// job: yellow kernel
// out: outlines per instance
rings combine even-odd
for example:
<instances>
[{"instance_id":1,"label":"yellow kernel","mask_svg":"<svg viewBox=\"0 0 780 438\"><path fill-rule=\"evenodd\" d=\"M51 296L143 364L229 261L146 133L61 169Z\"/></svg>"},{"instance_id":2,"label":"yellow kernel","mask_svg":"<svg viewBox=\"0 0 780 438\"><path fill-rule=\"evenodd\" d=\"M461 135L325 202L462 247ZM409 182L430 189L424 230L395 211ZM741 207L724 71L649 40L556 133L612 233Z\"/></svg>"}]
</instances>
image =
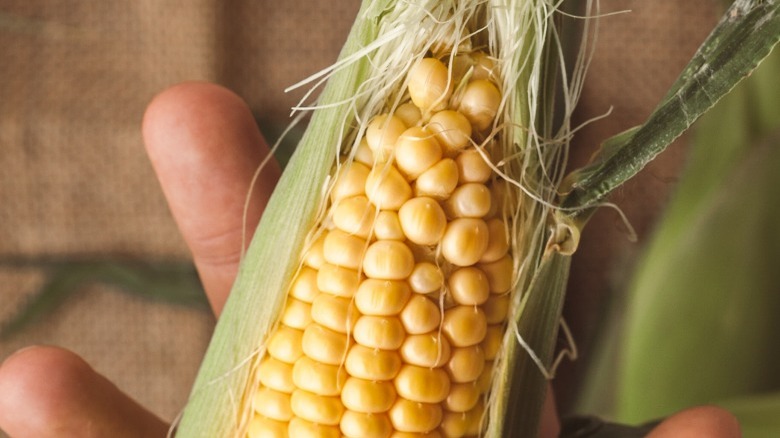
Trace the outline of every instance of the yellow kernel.
<instances>
[{"instance_id":1,"label":"yellow kernel","mask_svg":"<svg viewBox=\"0 0 780 438\"><path fill-rule=\"evenodd\" d=\"M473 80L478 80L482 79L496 82L497 77L495 63L493 59L483 52L478 51L470 54L471 57L474 63L474 69L471 78Z\"/></svg>"},{"instance_id":2,"label":"yellow kernel","mask_svg":"<svg viewBox=\"0 0 780 438\"><path fill-rule=\"evenodd\" d=\"M388 350L397 350L402 344L406 335L400 320L396 317L388 317L363 315L359 318L356 324L355 329L353 334L355 341L359 344L367 347Z\"/></svg>"},{"instance_id":3,"label":"yellow kernel","mask_svg":"<svg viewBox=\"0 0 780 438\"><path fill-rule=\"evenodd\" d=\"M492 175L493 170L479 152L475 149L469 149L459 153L455 159L457 165L460 184L471 183L486 183ZM489 161L490 157L487 151L483 151Z\"/></svg>"},{"instance_id":4,"label":"yellow kernel","mask_svg":"<svg viewBox=\"0 0 780 438\"><path fill-rule=\"evenodd\" d=\"M288 438L288 431L287 422L276 421L259 415L254 415L251 420L247 428L247 438Z\"/></svg>"},{"instance_id":5,"label":"yellow kernel","mask_svg":"<svg viewBox=\"0 0 780 438\"><path fill-rule=\"evenodd\" d=\"M444 110L433 115L426 126L426 130L433 133L443 149L445 156L453 156L459 151L465 148L471 144L472 125L466 116L457 111L449 110Z\"/></svg>"},{"instance_id":6,"label":"yellow kernel","mask_svg":"<svg viewBox=\"0 0 780 438\"><path fill-rule=\"evenodd\" d=\"M422 334L430 332L438 328L441 321L441 312L437 304L425 296L414 294L411 298L399 316L407 333L412 334Z\"/></svg>"},{"instance_id":7,"label":"yellow kernel","mask_svg":"<svg viewBox=\"0 0 780 438\"><path fill-rule=\"evenodd\" d=\"M290 405L290 395L267 388L263 387L258 389L253 395L252 400L252 407L258 413L268 418L279 421L289 421L292 417L292 411Z\"/></svg>"},{"instance_id":8,"label":"yellow kernel","mask_svg":"<svg viewBox=\"0 0 780 438\"><path fill-rule=\"evenodd\" d=\"M512 186L510 187L507 182L501 179L497 179L490 183L491 199L491 208L486 216L487 218L502 217L506 213L508 208L517 208L511 206L513 205L512 198L518 189Z\"/></svg>"},{"instance_id":9,"label":"yellow kernel","mask_svg":"<svg viewBox=\"0 0 780 438\"><path fill-rule=\"evenodd\" d=\"M351 299L337 296L326 293L321 293L314 301L311 306L311 317L313 321L325 327L340 333L346 333L351 332L359 316L357 309Z\"/></svg>"},{"instance_id":10,"label":"yellow kernel","mask_svg":"<svg viewBox=\"0 0 780 438\"><path fill-rule=\"evenodd\" d=\"M281 317L281 323L289 327L302 330L311 322L311 304L291 297L287 299L287 303Z\"/></svg>"},{"instance_id":11,"label":"yellow kernel","mask_svg":"<svg viewBox=\"0 0 780 438\"><path fill-rule=\"evenodd\" d=\"M458 109L468 120L476 131L484 131L492 125L498 110L502 97L500 92L494 84L487 80L482 79L478 79L470 82L465 88L461 96Z\"/></svg>"},{"instance_id":12,"label":"yellow kernel","mask_svg":"<svg viewBox=\"0 0 780 438\"><path fill-rule=\"evenodd\" d=\"M367 238L372 228L376 213L376 209L368 200L365 196L357 196L344 199L334 206L333 211L333 222L336 227L344 232L363 238Z\"/></svg>"},{"instance_id":13,"label":"yellow kernel","mask_svg":"<svg viewBox=\"0 0 780 438\"><path fill-rule=\"evenodd\" d=\"M302 356L295 364L293 368L293 378L295 385L299 388L319 395L328 396L334 396L339 395L348 376L346 371L339 365L335 365L318 362L308 357Z\"/></svg>"},{"instance_id":14,"label":"yellow kernel","mask_svg":"<svg viewBox=\"0 0 780 438\"><path fill-rule=\"evenodd\" d=\"M401 227L397 212L395 211L386 210L378 212L373 231L376 238L380 240L404 240L405 236Z\"/></svg>"},{"instance_id":15,"label":"yellow kernel","mask_svg":"<svg viewBox=\"0 0 780 438\"><path fill-rule=\"evenodd\" d=\"M270 337L267 344L267 351L272 357L283 362L290 363L294 363L302 354L302 339L303 331L280 325Z\"/></svg>"},{"instance_id":16,"label":"yellow kernel","mask_svg":"<svg viewBox=\"0 0 780 438\"><path fill-rule=\"evenodd\" d=\"M501 349L504 333L504 326L501 324L489 324L485 338L480 345L484 353L485 359L491 361L495 359Z\"/></svg>"},{"instance_id":17,"label":"yellow kernel","mask_svg":"<svg viewBox=\"0 0 780 438\"><path fill-rule=\"evenodd\" d=\"M323 253L324 247L324 242L327 232L324 232L318 236L307 248L303 258L304 264L315 269L320 269L320 268L324 262L324 257Z\"/></svg>"},{"instance_id":18,"label":"yellow kernel","mask_svg":"<svg viewBox=\"0 0 780 438\"><path fill-rule=\"evenodd\" d=\"M420 109L415 105L411 102L407 102L398 106L395 111L394 115L402 120L407 127L412 127L417 125L420 121L422 117Z\"/></svg>"},{"instance_id":19,"label":"yellow kernel","mask_svg":"<svg viewBox=\"0 0 780 438\"><path fill-rule=\"evenodd\" d=\"M495 61L483 52L473 52L466 54L460 54L455 57L451 64L452 75L456 83L462 81L469 72L468 80L486 79L497 83L497 76L495 70Z\"/></svg>"},{"instance_id":20,"label":"yellow kernel","mask_svg":"<svg viewBox=\"0 0 780 438\"><path fill-rule=\"evenodd\" d=\"M315 423L302 418L294 417L289 423L288 427L289 433L289 437L302 438L341 438L341 435L339 427Z\"/></svg>"},{"instance_id":21,"label":"yellow kernel","mask_svg":"<svg viewBox=\"0 0 780 438\"><path fill-rule=\"evenodd\" d=\"M345 409L339 397L327 396L321 396L301 389L297 389L292 393L291 400L291 405L293 413L298 417L313 423L325 425L338 425L342 414Z\"/></svg>"},{"instance_id":22,"label":"yellow kernel","mask_svg":"<svg viewBox=\"0 0 780 438\"><path fill-rule=\"evenodd\" d=\"M448 217L457 217L480 218L485 216L489 212L491 203L491 194L489 190L485 185L478 183L466 183L456 188L444 204Z\"/></svg>"},{"instance_id":23,"label":"yellow kernel","mask_svg":"<svg viewBox=\"0 0 780 438\"><path fill-rule=\"evenodd\" d=\"M425 403L439 403L446 399L450 389L450 379L444 370L437 368L429 368L412 365L404 365L394 380L395 387L399 396L408 400Z\"/></svg>"},{"instance_id":24,"label":"yellow kernel","mask_svg":"<svg viewBox=\"0 0 780 438\"><path fill-rule=\"evenodd\" d=\"M446 65L442 62L434 58L423 58L413 65L408 74L408 89L412 102L419 108L425 112L441 109L445 107L451 93L451 86L449 86L448 70Z\"/></svg>"},{"instance_id":25,"label":"yellow kernel","mask_svg":"<svg viewBox=\"0 0 780 438\"><path fill-rule=\"evenodd\" d=\"M443 210L435 199L428 197L415 197L403 204L398 213L399 219L404 233L408 239L414 243L421 245L435 245L442 238L447 223L447 219Z\"/></svg>"},{"instance_id":26,"label":"yellow kernel","mask_svg":"<svg viewBox=\"0 0 780 438\"><path fill-rule=\"evenodd\" d=\"M348 351L349 345L349 339L345 334L341 334L316 324L311 324L303 331L302 346L303 353L310 358L326 364L337 365L341 364Z\"/></svg>"},{"instance_id":27,"label":"yellow kernel","mask_svg":"<svg viewBox=\"0 0 780 438\"><path fill-rule=\"evenodd\" d=\"M258 372L259 379L262 385L274 390L287 393L291 393L295 388L292 376L293 364L282 362L270 356L266 356L259 365Z\"/></svg>"},{"instance_id":28,"label":"yellow kernel","mask_svg":"<svg viewBox=\"0 0 780 438\"><path fill-rule=\"evenodd\" d=\"M450 360L447 364L446 369L453 382L460 383L471 382L477 380L483 371L485 362L485 356L479 344L468 347L453 348Z\"/></svg>"},{"instance_id":29,"label":"yellow kernel","mask_svg":"<svg viewBox=\"0 0 780 438\"><path fill-rule=\"evenodd\" d=\"M317 273L316 283L319 290L320 291L339 296L346 297L353 297L362 279L362 277L357 270L325 263ZM313 302L314 297L310 300Z\"/></svg>"},{"instance_id":30,"label":"yellow kernel","mask_svg":"<svg viewBox=\"0 0 780 438\"><path fill-rule=\"evenodd\" d=\"M341 166L330 194L332 202L336 202L344 198L361 195L365 194L365 184L369 174L370 170L368 166L355 162Z\"/></svg>"},{"instance_id":31,"label":"yellow kernel","mask_svg":"<svg viewBox=\"0 0 780 438\"><path fill-rule=\"evenodd\" d=\"M354 298L356 307L361 313L366 315L387 316L397 315L401 312L411 296L411 290L407 282L395 280L387 280L367 279L362 282Z\"/></svg>"},{"instance_id":32,"label":"yellow kernel","mask_svg":"<svg viewBox=\"0 0 780 438\"><path fill-rule=\"evenodd\" d=\"M401 356L405 363L429 368L442 367L450 360L451 352L449 343L444 336L437 331L424 334L411 335L406 338L399 350Z\"/></svg>"},{"instance_id":33,"label":"yellow kernel","mask_svg":"<svg viewBox=\"0 0 780 438\"><path fill-rule=\"evenodd\" d=\"M442 418L442 410L440 404L432 404L416 402L408 400L399 397L389 412L390 419L395 429L402 432L429 432L436 428L440 423Z\"/></svg>"},{"instance_id":34,"label":"yellow kernel","mask_svg":"<svg viewBox=\"0 0 780 438\"><path fill-rule=\"evenodd\" d=\"M458 178L457 164L451 158L446 158L441 160L429 169L422 173L415 182L414 192L416 196L428 196L438 200L445 200L450 196L457 186Z\"/></svg>"},{"instance_id":35,"label":"yellow kernel","mask_svg":"<svg viewBox=\"0 0 780 438\"><path fill-rule=\"evenodd\" d=\"M341 419L340 428L345 437L350 438L388 438L392 433L392 425L387 415L382 413L377 414L363 413L347 410L344 413Z\"/></svg>"},{"instance_id":36,"label":"yellow kernel","mask_svg":"<svg viewBox=\"0 0 780 438\"><path fill-rule=\"evenodd\" d=\"M481 393L477 384L479 382L468 382L464 383L451 383L450 392L443 405L446 410L454 412L465 412L473 408L479 400Z\"/></svg>"},{"instance_id":37,"label":"yellow kernel","mask_svg":"<svg viewBox=\"0 0 780 438\"><path fill-rule=\"evenodd\" d=\"M311 303L313 300L320 292L318 288L318 271L307 266L303 266L299 272L291 285L289 295L303 302Z\"/></svg>"},{"instance_id":38,"label":"yellow kernel","mask_svg":"<svg viewBox=\"0 0 780 438\"><path fill-rule=\"evenodd\" d=\"M488 228L485 220L474 218L459 218L450 222L447 227L441 242L441 252L445 259L451 263L458 266L468 266L478 262L484 253L488 245Z\"/></svg>"},{"instance_id":39,"label":"yellow kernel","mask_svg":"<svg viewBox=\"0 0 780 438\"><path fill-rule=\"evenodd\" d=\"M445 437L450 438L473 437L479 436L480 432L483 412L479 410L479 413L463 412L445 412L440 427Z\"/></svg>"},{"instance_id":40,"label":"yellow kernel","mask_svg":"<svg viewBox=\"0 0 780 438\"><path fill-rule=\"evenodd\" d=\"M359 143L355 152L354 157L354 161L365 165L370 168L374 166L374 160L373 153L371 150L365 137L363 137Z\"/></svg>"},{"instance_id":41,"label":"yellow kernel","mask_svg":"<svg viewBox=\"0 0 780 438\"><path fill-rule=\"evenodd\" d=\"M509 294L491 294L490 298L482 305L482 308L485 313L486 320L488 324L499 324L506 321L509 308L509 302L510 298Z\"/></svg>"},{"instance_id":42,"label":"yellow kernel","mask_svg":"<svg viewBox=\"0 0 780 438\"><path fill-rule=\"evenodd\" d=\"M420 127L413 127L406 130L399 138L396 146L395 155L395 162L399 170L410 179L416 179L418 176L438 162L442 157L442 151L441 147L433 134Z\"/></svg>"},{"instance_id":43,"label":"yellow kernel","mask_svg":"<svg viewBox=\"0 0 780 438\"><path fill-rule=\"evenodd\" d=\"M374 117L370 122L366 129L365 137L368 145L372 152L373 157L376 162L387 162L393 155L393 151L398 138L407 127L399 117L385 114Z\"/></svg>"},{"instance_id":44,"label":"yellow kernel","mask_svg":"<svg viewBox=\"0 0 780 438\"><path fill-rule=\"evenodd\" d=\"M442 323L442 330L447 337L451 345L455 347L465 347L479 344L484 339L487 329L487 324L484 313L479 307L471 306L456 306L445 311Z\"/></svg>"},{"instance_id":45,"label":"yellow kernel","mask_svg":"<svg viewBox=\"0 0 780 438\"><path fill-rule=\"evenodd\" d=\"M442 436L437 429L429 432L423 433L403 432L399 431L395 431L389 438L442 438Z\"/></svg>"},{"instance_id":46,"label":"yellow kernel","mask_svg":"<svg viewBox=\"0 0 780 438\"><path fill-rule=\"evenodd\" d=\"M350 350L344 365L347 371L351 376L363 379L380 381L393 379L397 374L402 364L401 359L396 351L375 349L359 345L354 345Z\"/></svg>"},{"instance_id":47,"label":"yellow kernel","mask_svg":"<svg viewBox=\"0 0 780 438\"><path fill-rule=\"evenodd\" d=\"M492 384L494 361L486 361L483 371L476 383L479 389L480 393L485 393L489 391Z\"/></svg>"},{"instance_id":48,"label":"yellow kernel","mask_svg":"<svg viewBox=\"0 0 780 438\"><path fill-rule=\"evenodd\" d=\"M509 291L512 285L514 268L512 257L507 255L494 262L488 263L480 263L479 266L486 274L490 285L490 289L492 293L503 293Z\"/></svg>"},{"instance_id":49,"label":"yellow kernel","mask_svg":"<svg viewBox=\"0 0 780 438\"><path fill-rule=\"evenodd\" d=\"M402 280L407 278L411 273L414 266L414 257L408 246L403 242L387 240L381 240L375 242L368 247L363 260L363 272L370 278L392 280Z\"/></svg>"},{"instance_id":50,"label":"yellow kernel","mask_svg":"<svg viewBox=\"0 0 780 438\"><path fill-rule=\"evenodd\" d=\"M480 260L481 263L487 263L494 262L505 256L508 252L509 246L507 229L505 224L502 220L495 218L487 220L489 238L488 236L488 246Z\"/></svg>"},{"instance_id":51,"label":"yellow kernel","mask_svg":"<svg viewBox=\"0 0 780 438\"><path fill-rule=\"evenodd\" d=\"M371 170L366 180L365 191L369 199L378 209L387 210L398 210L412 195L411 187L395 166L388 164L378 166Z\"/></svg>"},{"instance_id":52,"label":"yellow kernel","mask_svg":"<svg viewBox=\"0 0 780 438\"><path fill-rule=\"evenodd\" d=\"M444 277L441 269L432 263L428 262L420 262L415 265L408 279L408 283L413 291L420 294L424 294L434 292L440 290L444 281Z\"/></svg>"},{"instance_id":53,"label":"yellow kernel","mask_svg":"<svg viewBox=\"0 0 780 438\"><path fill-rule=\"evenodd\" d=\"M449 292L456 303L463 305L480 305L487 301L490 295L489 284L486 274L478 268L469 266L457 269L451 275L448 281Z\"/></svg>"},{"instance_id":54,"label":"yellow kernel","mask_svg":"<svg viewBox=\"0 0 780 438\"><path fill-rule=\"evenodd\" d=\"M484 420L486 420L485 415L484 417L485 411L484 402L480 400L475 407L470 410L466 413L468 426L466 431L466 435L471 436L475 436L480 435L483 431L483 426L487 424Z\"/></svg>"},{"instance_id":55,"label":"yellow kernel","mask_svg":"<svg viewBox=\"0 0 780 438\"><path fill-rule=\"evenodd\" d=\"M396 397L396 392L391 382L387 381L374 381L362 379L354 377L350 377L346 382L342 391L341 396L342 402L347 409L357 412L368 413L380 413L388 411L392 406Z\"/></svg>"},{"instance_id":56,"label":"yellow kernel","mask_svg":"<svg viewBox=\"0 0 780 438\"><path fill-rule=\"evenodd\" d=\"M326 262L332 265L344 267L357 270L360 266L361 261L366 247L366 240L338 229L334 229L328 233L324 243L324 257Z\"/></svg>"}]
</instances>

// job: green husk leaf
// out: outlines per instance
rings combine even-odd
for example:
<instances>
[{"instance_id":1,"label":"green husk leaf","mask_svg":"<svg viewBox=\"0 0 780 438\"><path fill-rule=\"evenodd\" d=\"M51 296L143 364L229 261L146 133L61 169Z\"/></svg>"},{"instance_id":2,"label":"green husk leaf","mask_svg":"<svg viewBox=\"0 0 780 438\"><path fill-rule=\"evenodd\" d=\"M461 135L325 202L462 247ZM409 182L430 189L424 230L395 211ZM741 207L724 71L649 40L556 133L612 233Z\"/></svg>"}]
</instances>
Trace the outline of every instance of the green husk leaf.
<instances>
[{"instance_id":1,"label":"green husk leaf","mask_svg":"<svg viewBox=\"0 0 780 438\"><path fill-rule=\"evenodd\" d=\"M780 1L736 0L684 70L669 92L643 125L628 135L622 134L606 142L611 144L589 165L573 173L567 180L568 192L564 195L562 206L576 214L594 207L608 194L638 172L740 81L749 75L780 39Z\"/></svg>"},{"instance_id":2,"label":"green husk leaf","mask_svg":"<svg viewBox=\"0 0 780 438\"><path fill-rule=\"evenodd\" d=\"M683 227L673 227L651 248L646 262L638 274L629 309L622 358L623 372L618 375L617 415L620 420L631 422L664 415L688 406L713 402L726 397L745 394L780 384L777 373L780 363L775 334L777 315L780 310L780 296L776 293L780 278L775 264L780 258L780 233L775 225L780 219L780 187L777 170L780 166L780 144L776 141L755 150L731 175L724 175L718 191L701 203L699 213Z\"/></svg>"},{"instance_id":3,"label":"green husk leaf","mask_svg":"<svg viewBox=\"0 0 780 438\"><path fill-rule=\"evenodd\" d=\"M780 392L770 392L757 394L744 397L726 400L718 403L721 406L727 409L736 416L739 421L742 434L746 437L755 438L773 438L777 437L780 430Z\"/></svg>"},{"instance_id":4,"label":"green husk leaf","mask_svg":"<svg viewBox=\"0 0 780 438\"><path fill-rule=\"evenodd\" d=\"M321 199L322 188L337 153L336 146L342 141L340 127L345 119L350 120L350 109L343 105L317 110L291 159L270 200L249 249L242 260L240 271L222 315L219 320L177 431L177 437L216 437L229 436L237 430L239 417L237 410L250 375L251 359L258 354L257 343L267 335L286 296L277 292L286 287L298 265L305 238L312 227ZM357 93L368 59L362 59L336 72L320 95L319 103L324 105L348 100ZM375 40L376 20L365 17L366 7L365 2L342 50L341 58L356 52ZM244 309L252 308L254 319L247 318Z\"/></svg>"},{"instance_id":5,"label":"green husk leaf","mask_svg":"<svg viewBox=\"0 0 780 438\"><path fill-rule=\"evenodd\" d=\"M775 224L780 217L779 169L780 165L780 89L775 85L780 69L780 52L772 53L750 78L740 85L697 123L687 169L642 261L626 302L616 304L593 365L579 410L594 412L624 421L641 421L691 406L779 387L780 383L776 373L780 358L774 347L780 299L777 294L778 275L775 268L780 240Z\"/></svg>"},{"instance_id":6,"label":"green husk leaf","mask_svg":"<svg viewBox=\"0 0 780 438\"><path fill-rule=\"evenodd\" d=\"M503 377L497 383L497 394L499 398L496 407L498 412L507 412L502 422L497 422L497 430L493 436L502 437L508 436L529 437L537 435L544 401L548 387L548 380L545 375L551 368L555 354L557 336L566 288L571 257L552 250L545 255L528 291L520 312L524 317L517 319L517 333L527 345L527 349L519 343L514 332L510 329L504 340L504 358L500 365L498 375ZM539 365L530 354L532 351L545 369L544 373L540 370Z\"/></svg>"}]
</instances>

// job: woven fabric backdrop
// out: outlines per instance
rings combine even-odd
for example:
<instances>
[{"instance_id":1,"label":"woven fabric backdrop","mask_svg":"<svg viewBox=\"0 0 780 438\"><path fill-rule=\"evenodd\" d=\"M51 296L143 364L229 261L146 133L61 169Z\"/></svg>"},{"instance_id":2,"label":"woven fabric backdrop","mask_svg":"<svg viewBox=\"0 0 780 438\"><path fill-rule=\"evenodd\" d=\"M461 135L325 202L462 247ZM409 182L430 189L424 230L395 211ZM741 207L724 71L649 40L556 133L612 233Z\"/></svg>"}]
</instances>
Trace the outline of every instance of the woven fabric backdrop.
<instances>
[{"instance_id":1,"label":"woven fabric backdrop","mask_svg":"<svg viewBox=\"0 0 780 438\"><path fill-rule=\"evenodd\" d=\"M156 92L183 80L208 80L223 84L243 97L263 124L282 126L300 93L285 94L282 89L334 62L357 10L358 1L315 1L121 0L113 1L3 0L0 9L0 260L95 256L124 254L148 260L166 259L187 260L189 255L170 215L141 143L140 122L145 107ZM56 344L77 352L126 391L166 419L172 420L183 406L215 321L207 312L155 302L121 293L113 287L90 285L29 330L0 343L0 359L28 344ZM602 139L642 122L718 19L716 0L634 2L626 0L602 0L602 13L634 9L601 19L596 53L588 77L578 118L583 121L612 109L612 115L583 129L573 145L574 161L582 164ZM683 146L677 144L614 197L639 233L640 245L627 242L624 226L615 211L601 211L589 226L574 264L566 314L582 352L587 354L604 300L650 233L654 216L665 200L683 160ZM0 265L0 322L9 319L45 280L41 269L4 263ZM582 371L576 363L564 365L558 384L565 405Z\"/></svg>"}]
</instances>

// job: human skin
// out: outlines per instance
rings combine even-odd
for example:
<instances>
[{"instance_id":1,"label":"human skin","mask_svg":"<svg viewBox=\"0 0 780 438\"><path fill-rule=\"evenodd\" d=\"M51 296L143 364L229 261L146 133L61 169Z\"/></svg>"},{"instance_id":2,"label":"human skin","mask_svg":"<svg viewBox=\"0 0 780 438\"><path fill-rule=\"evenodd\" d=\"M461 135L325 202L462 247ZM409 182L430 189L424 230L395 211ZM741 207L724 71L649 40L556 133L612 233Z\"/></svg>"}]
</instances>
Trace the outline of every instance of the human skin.
<instances>
[{"instance_id":1,"label":"human skin","mask_svg":"<svg viewBox=\"0 0 780 438\"><path fill-rule=\"evenodd\" d=\"M161 92L150 104L144 116L143 135L147 150L172 213L191 252L213 311L218 318L236 275L243 243L249 240L242 235L245 195L258 165L268 153L268 149L246 104L238 96L223 88L209 83L184 83ZM165 437L170 429L168 424L133 400L74 353L56 347L34 346L15 352L0 365L0 429L13 438ZM738 424L730 413L715 407L697 407L672 415L651 432L650 438L675 438L698 437L729 438L740 436ZM280 173L277 163L270 161L253 189L246 217L248 229L255 228ZM540 438L555 438L560 430L554 399L551 395L545 402Z\"/></svg>"}]
</instances>

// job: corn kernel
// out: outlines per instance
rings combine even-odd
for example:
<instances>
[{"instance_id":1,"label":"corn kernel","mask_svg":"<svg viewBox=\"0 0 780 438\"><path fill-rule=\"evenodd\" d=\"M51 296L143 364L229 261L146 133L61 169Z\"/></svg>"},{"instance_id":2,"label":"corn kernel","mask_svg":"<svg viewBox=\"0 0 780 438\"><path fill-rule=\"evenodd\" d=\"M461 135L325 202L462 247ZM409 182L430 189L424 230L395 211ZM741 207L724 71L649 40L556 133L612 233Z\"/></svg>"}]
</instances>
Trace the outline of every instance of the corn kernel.
<instances>
[{"instance_id":1,"label":"corn kernel","mask_svg":"<svg viewBox=\"0 0 780 438\"><path fill-rule=\"evenodd\" d=\"M398 352L390 350L384 350L376 349L359 345L354 345L349 351L344 365L348 373L352 376L363 379L376 381L393 379L397 374L401 367L402 363Z\"/></svg>"},{"instance_id":2,"label":"corn kernel","mask_svg":"<svg viewBox=\"0 0 780 438\"><path fill-rule=\"evenodd\" d=\"M396 390L399 396L412 401L426 403L439 403L446 399L450 389L450 379L444 370L436 368L429 368L412 365L404 365L394 380Z\"/></svg>"},{"instance_id":3,"label":"corn kernel","mask_svg":"<svg viewBox=\"0 0 780 438\"><path fill-rule=\"evenodd\" d=\"M349 345L349 338L344 334L339 333L323 327L318 324L311 324L303 331L302 346L303 353L307 356L313 359L326 364L337 365L341 364L348 351Z\"/></svg>"},{"instance_id":4,"label":"corn kernel","mask_svg":"<svg viewBox=\"0 0 780 438\"><path fill-rule=\"evenodd\" d=\"M449 342L437 330L426 334L411 335L406 338L399 351L404 362L408 364L431 368L444 366L450 360L451 352Z\"/></svg>"},{"instance_id":5,"label":"corn kernel","mask_svg":"<svg viewBox=\"0 0 780 438\"><path fill-rule=\"evenodd\" d=\"M382 413L388 411L392 406L396 398L396 391L390 381L374 381L362 379L354 377L350 377L346 382L342 391L341 396L342 402L346 408L352 411L366 413Z\"/></svg>"},{"instance_id":6,"label":"corn kernel","mask_svg":"<svg viewBox=\"0 0 780 438\"><path fill-rule=\"evenodd\" d=\"M455 347L465 347L479 344L484 339L487 329L487 324L484 313L479 307L469 306L456 306L445 311L442 323L442 330L447 337L451 345Z\"/></svg>"},{"instance_id":7,"label":"corn kernel","mask_svg":"<svg viewBox=\"0 0 780 438\"><path fill-rule=\"evenodd\" d=\"M442 238L447 224L447 219L443 210L439 204L432 198L428 197L415 197L403 204L398 213L401 226L406 237L411 241L419 245L434 245Z\"/></svg>"},{"instance_id":8,"label":"corn kernel","mask_svg":"<svg viewBox=\"0 0 780 438\"><path fill-rule=\"evenodd\" d=\"M356 324L354 332L354 338L357 343L367 347L388 350L396 350L401 346L405 338L404 330L400 320L396 317L389 317L364 315L359 318Z\"/></svg>"},{"instance_id":9,"label":"corn kernel","mask_svg":"<svg viewBox=\"0 0 780 438\"><path fill-rule=\"evenodd\" d=\"M299 359L295 364L293 368L293 380L296 387L323 396L335 396L339 395L348 377L346 371L339 365L332 365L319 362L305 356Z\"/></svg>"},{"instance_id":10,"label":"corn kernel","mask_svg":"<svg viewBox=\"0 0 780 438\"><path fill-rule=\"evenodd\" d=\"M405 281L368 279L362 282L354 298L356 307L361 313L366 315L387 316L397 315L403 310L411 295L411 289Z\"/></svg>"}]
</instances>

